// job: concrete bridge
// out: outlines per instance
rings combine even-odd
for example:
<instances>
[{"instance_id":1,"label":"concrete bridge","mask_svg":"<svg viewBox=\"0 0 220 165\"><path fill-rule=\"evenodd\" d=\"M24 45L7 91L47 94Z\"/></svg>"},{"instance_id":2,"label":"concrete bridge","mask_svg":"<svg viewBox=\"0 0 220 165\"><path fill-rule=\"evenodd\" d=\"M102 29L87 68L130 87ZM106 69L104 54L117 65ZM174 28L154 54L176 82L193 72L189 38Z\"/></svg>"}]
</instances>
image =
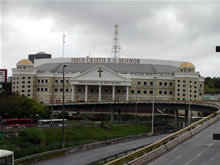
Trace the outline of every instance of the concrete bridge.
<instances>
[{"instance_id":1,"label":"concrete bridge","mask_svg":"<svg viewBox=\"0 0 220 165\"><path fill-rule=\"evenodd\" d=\"M120 111L120 113L137 113L135 112L142 113L151 113L152 111L152 105L153 103L155 107L155 111L157 108L161 113L165 110L169 110L174 112L176 110L184 110L188 111L189 109L193 111L197 111L211 113L217 111L220 107L219 103L217 102L208 102L204 101L198 102L176 101L155 101L154 103L151 101L139 101L135 102L84 102L65 104L65 109L66 111L79 112L77 111L84 112L104 112L102 113L115 111L116 112ZM51 104L46 106L53 109L54 111L58 111L63 109L63 104L57 104L51 105Z\"/></svg>"}]
</instances>

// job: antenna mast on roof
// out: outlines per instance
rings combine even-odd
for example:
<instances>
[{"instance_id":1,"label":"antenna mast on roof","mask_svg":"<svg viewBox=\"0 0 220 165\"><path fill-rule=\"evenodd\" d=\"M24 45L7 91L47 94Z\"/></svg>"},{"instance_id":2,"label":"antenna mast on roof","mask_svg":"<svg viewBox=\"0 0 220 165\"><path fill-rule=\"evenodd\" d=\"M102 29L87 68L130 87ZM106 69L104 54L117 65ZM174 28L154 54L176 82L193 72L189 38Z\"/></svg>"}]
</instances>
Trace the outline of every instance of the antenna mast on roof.
<instances>
[{"instance_id":1,"label":"antenna mast on roof","mask_svg":"<svg viewBox=\"0 0 220 165\"><path fill-rule=\"evenodd\" d=\"M120 58L120 52L121 48L119 42L118 30L118 26L116 23L115 28L113 40L112 49L112 57L116 58Z\"/></svg>"},{"instance_id":2,"label":"antenna mast on roof","mask_svg":"<svg viewBox=\"0 0 220 165\"><path fill-rule=\"evenodd\" d=\"M62 54L63 59L64 57L64 50L65 38L66 37L64 33L63 34L63 41Z\"/></svg>"}]
</instances>

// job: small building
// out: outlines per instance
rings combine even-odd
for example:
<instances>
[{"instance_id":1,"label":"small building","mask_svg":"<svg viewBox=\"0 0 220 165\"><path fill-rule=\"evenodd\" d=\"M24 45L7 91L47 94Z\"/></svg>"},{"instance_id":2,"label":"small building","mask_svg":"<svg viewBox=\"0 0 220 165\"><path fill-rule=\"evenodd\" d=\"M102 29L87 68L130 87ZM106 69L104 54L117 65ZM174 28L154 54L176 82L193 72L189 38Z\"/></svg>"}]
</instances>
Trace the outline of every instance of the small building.
<instances>
[{"instance_id":1,"label":"small building","mask_svg":"<svg viewBox=\"0 0 220 165\"><path fill-rule=\"evenodd\" d=\"M51 58L51 54L48 54L44 52L40 52L35 54L30 54L29 53L28 58L33 64L34 62L34 60L37 59L42 59Z\"/></svg>"},{"instance_id":2,"label":"small building","mask_svg":"<svg viewBox=\"0 0 220 165\"><path fill-rule=\"evenodd\" d=\"M0 91L2 91L2 83L8 82L7 81L7 69L0 69Z\"/></svg>"}]
</instances>

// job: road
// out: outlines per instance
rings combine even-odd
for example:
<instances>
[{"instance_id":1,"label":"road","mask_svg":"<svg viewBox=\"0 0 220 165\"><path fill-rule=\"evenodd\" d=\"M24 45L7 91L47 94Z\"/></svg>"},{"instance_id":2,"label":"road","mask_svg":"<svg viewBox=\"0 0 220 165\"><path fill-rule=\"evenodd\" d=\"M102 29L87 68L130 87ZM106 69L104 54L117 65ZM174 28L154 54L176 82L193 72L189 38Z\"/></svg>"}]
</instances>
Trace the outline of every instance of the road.
<instances>
[{"instance_id":1,"label":"road","mask_svg":"<svg viewBox=\"0 0 220 165\"><path fill-rule=\"evenodd\" d=\"M149 164L151 165L219 165L220 163L220 140L213 140L213 133L220 133L220 121L218 121L218 122L204 130L190 139L180 145L169 152L163 155L158 159L157 159Z\"/></svg>"},{"instance_id":2,"label":"road","mask_svg":"<svg viewBox=\"0 0 220 165\"><path fill-rule=\"evenodd\" d=\"M162 138L166 136L167 135L159 135L161 136L147 137L143 138L120 143L92 149L85 151L77 152L68 154L64 156L55 158L48 160L41 161L36 163L31 164L34 165L84 165L109 156L125 151L130 149L139 147L145 145L149 144Z\"/></svg>"}]
</instances>

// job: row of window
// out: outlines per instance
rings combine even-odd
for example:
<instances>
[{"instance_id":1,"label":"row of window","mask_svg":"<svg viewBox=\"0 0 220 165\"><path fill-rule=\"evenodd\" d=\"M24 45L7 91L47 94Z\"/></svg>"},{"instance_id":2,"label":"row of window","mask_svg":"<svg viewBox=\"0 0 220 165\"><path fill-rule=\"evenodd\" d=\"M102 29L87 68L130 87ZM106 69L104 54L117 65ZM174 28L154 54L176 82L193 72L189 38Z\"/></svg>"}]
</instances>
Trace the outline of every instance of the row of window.
<instances>
[{"instance_id":1,"label":"row of window","mask_svg":"<svg viewBox=\"0 0 220 165\"><path fill-rule=\"evenodd\" d=\"M12 83L14 84L19 84L19 81L15 82ZM22 80L22 84L25 84L27 82L23 81ZM27 81L28 84L32 83L30 82L32 81Z\"/></svg>"},{"instance_id":2,"label":"row of window","mask_svg":"<svg viewBox=\"0 0 220 165\"><path fill-rule=\"evenodd\" d=\"M48 79L39 79L38 78L37 83L48 83ZM57 79L53 82L58 83L63 83L63 80L57 80ZM65 83L69 83L69 80L66 80Z\"/></svg>"},{"instance_id":3,"label":"row of window","mask_svg":"<svg viewBox=\"0 0 220 165\"><path fill-rule=\"evenodd\" d=\"M182 89L182 90L182 92L186 92L186 89ZM190 88L189 92L192 93L192 90ZM179 92L181 91L180 89L179 89L176 90ZM195 93L197 93L196 89L194 92Z\"/></svg>"},{"instance_id":4,"label":"row of window","mask_svg":"<svg viewBox=\"0 0 220 165\"><path fill-rule=\"evenodd\" d=\"M173 91L159 91L159 94L162 95L169 95L167 94L172 95L173 93ZM142 90L144 91L138 90L137 89L136 94L148 94L147 90ZM131 90L131 94L135 94L135 90ZM149 94L153 94L153 92L155 91L151 90L150 89Z\"/></svg>"},{"instance_id":5,"label":"row of window","mask_svg":"<svg viewBox=\"0 0 220 165\"><path fill-rule=\"evenodd\" d=\"M182 87L185 88L187 86L184 84L183 83ZM182 86L180 84L177 84L177 87L181 87ZM195 89L197 89L197 86L194 86ZM190 88L192 88L192 85L190 85ZM201 83L200 86L201 87L202 87Z\"/></svg>"},{"instance_id":6,"label":"row of window","mask_svg":"<svg viewBox=\"0 0 220 165\"><path fill-rule=\"evenodd\" d=\"M188 82L186 80L182 80L182 84L183 83L184 83ZM191 80L189 80L190 85L192 83L194 82ZM179 82L180 84L181 80L177 80L178 84ZM197 83L197 81L194 81L195 86ZM202 84L200 84L200 87L202 87Z\"/></svg>"},{"instance_id":7,"label":"row of window","mask_svg":"<svg viewBox=\"0 0 220 165\"><path fill-rule=\"evenodd\" d=\"M30 76L26 77L24 76L20 78L23 79L23 80L27 78L27 79L31 79L31 77ZM19 77L14 77L13 80L17 80L15 79L19 80Z\"/></svg>"},{"instance_id":8,"label":"row of window","mask_svg":"<svg viewBox=\"0 0 220 165\"><path fill-rule=\"evenodd\" d=\"M184 93L181 95L184 97L187 95ZM177 93L177 96L180 96L180 93ZM202 94L203 93L199 93L200 97ZM192 94L190 94L189 97L192 97ZM196 97L196 95L193 96Z\"/></svg>"},{"instance_id":9,"label":"row of window","mask_svg":"<svg viewBox=\"0 0 220 165\"><path fill-rule=\"evenodd\" d=\"M173 82L159 82L159 86L162 87L162 86L169 87L167 86L172 87L173 87ZM145 88L146 87L148 86L148 82L145 81L144 80L143 85L141 81L137 81L137 87L140 87L142 84ZM151 88L154 84L154 82L149 82L149 86L151 86Z\"/></svg>"},{"instance_id":10,"label":"row of window","mask_svg":"<svg viewBox=\"0 0 220 165\"><path fill-rule=\"evenodd\" d=\"M31 88L31 85L26 85L28 86L22 85L21 88ZM13 86L13 89L19 88L19 86Z\"/></svg>"}]
</instances>

